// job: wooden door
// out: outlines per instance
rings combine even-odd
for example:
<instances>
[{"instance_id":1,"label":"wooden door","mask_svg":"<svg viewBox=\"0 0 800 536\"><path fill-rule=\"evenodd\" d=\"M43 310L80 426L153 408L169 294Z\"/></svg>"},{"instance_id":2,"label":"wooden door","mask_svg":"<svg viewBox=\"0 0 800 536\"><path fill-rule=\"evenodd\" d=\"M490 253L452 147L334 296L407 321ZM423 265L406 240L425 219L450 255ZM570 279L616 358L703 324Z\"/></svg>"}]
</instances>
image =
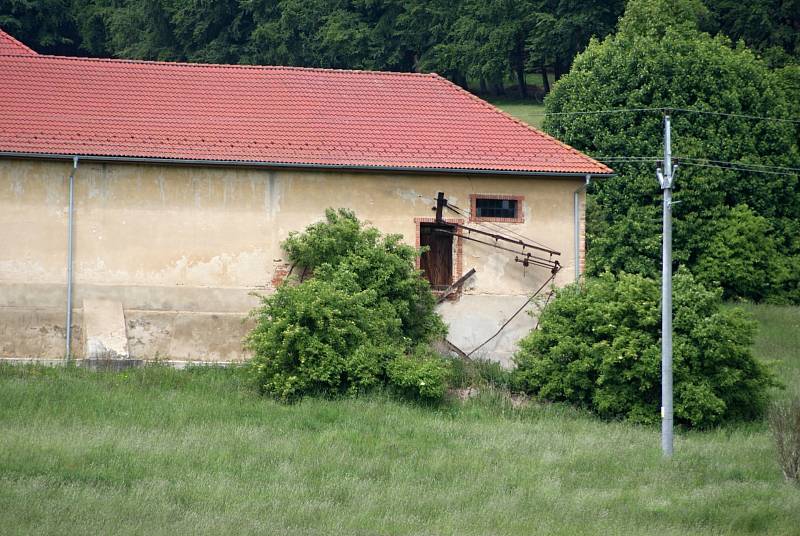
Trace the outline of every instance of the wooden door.
<instances>
[{"instance_id":1,"label":"wooden door","mask_svg":"<svg viewBox=\"0 0 800 536\"><path fill-rule=\"evenodd\" d=\"M453 261L452 257L453 243L453 235L448 233L454 232L454 227L445 225L429 224L420 224L420 246L426 246L430 249L421 255L420 264L422 271L434 289L443 289L452 284ZM446 231L448 232L437 232L437 229Z\"/></svg>"}]
</instances>

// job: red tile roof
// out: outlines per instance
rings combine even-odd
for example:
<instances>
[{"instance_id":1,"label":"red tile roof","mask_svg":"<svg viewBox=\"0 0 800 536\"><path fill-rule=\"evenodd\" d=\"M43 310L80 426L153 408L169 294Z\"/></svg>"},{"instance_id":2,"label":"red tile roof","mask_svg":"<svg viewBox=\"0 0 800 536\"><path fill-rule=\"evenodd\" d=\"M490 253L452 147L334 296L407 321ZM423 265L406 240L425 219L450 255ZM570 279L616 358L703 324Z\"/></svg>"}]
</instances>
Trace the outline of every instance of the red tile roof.
<instances>
[{"instance_id":1,"label":"red tile roof","mask_svg":"<svg viewBox=\"0 0 800 536\"><path fill-rule=\"evenodd\" d=\"M437 75L296 68L190 64L58 57L26 54L0 56L0 153L26 153L261 163L265 165L309 165L325 167L524 172L542 172L562 174L608 174L612 170L574 149L504 113Z\"/></svg>"},{"instance_id":2,"label":"red tile roof","mask_svg":"<svg viewBox=\"0 0 800 536\"><path fill-rule=\"evenodd\" d=\"M17 54L36 55L37 53L10 35L0 30L0 55L13 55Z\"/></svg>"}]
</instances>

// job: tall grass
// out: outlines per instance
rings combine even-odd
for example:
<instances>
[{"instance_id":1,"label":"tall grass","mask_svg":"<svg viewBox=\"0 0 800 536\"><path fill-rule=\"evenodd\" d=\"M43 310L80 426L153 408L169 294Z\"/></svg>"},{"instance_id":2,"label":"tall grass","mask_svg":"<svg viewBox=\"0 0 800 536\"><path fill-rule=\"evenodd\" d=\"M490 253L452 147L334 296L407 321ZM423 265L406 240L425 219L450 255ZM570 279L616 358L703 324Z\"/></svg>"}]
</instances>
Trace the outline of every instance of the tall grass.
<instances>
[{"instance_id":1,"label":"tall grass","mask_svg":"<svg viewBox=\"0 0 800 536\"><path fill-rule=\"evenodd\" d=\"M182 372L162 367L98 373L77 369L0 366L0 533L5 534L335 534L759 534L796 535L800 526L800 491L784 483L766 425L762 422L677 435L675 459L661 459L658 429L600 421L566 406L533 404L518 409L494 387L505 381L501 372L485 385L480 396L463 403L454 400L432 407L400 402L386 395L340 400L309 399L291 406L256 397L241 369L194 368ZM769 346L786 380L798 382L797 354L771 338L759 340L759 356Z\"/></svg>"},{"instance_id":2,"label":"tall grass","mask_svg":"<svg viewBox=\"0 0 800 536\"><path fill-rule=\"evenodd\" d=\"M778 398L787 399L800 395L800 307L788 307L772 305L763 305L745 304L741 306L751 313L758 322L759 326L754 347L754 352L757 357L771 364L779 378L783 380L785 387L775 394Z\"/></svg>"}]
</instances>

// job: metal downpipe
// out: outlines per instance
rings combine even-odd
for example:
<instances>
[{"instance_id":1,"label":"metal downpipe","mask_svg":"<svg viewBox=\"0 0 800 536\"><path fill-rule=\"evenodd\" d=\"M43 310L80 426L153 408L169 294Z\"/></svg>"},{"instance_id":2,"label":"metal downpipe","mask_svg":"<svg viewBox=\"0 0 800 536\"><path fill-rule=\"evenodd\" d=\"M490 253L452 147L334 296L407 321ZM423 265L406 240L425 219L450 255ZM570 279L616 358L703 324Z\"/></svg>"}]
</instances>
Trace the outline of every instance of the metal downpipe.
<instances>
[{"instance_id":1,"label":"metal downpipe","mask_svg":"<svg viewBox=\"0 0 800 536\"><path fill-rule=\"evenodd\" d=\"M72 279L73 281L73 230L74 208L74 179L78 164L79 156L73 156L73 166L69 178L69 194L68 217L67 248L67 288L66 321L66 344L65 359L68 363L71 359L72 314L73 304Z\"/></svg>"},{"instance_id":2,"label":"metal downpipe","mask_svg":"<svg viewBox=\"0 0 800 536\"><path fill-rule=\"evenodd\" d=\"M574 216L574 248L575 270L575 280L577 283L580 279L581 274L580 251L580 239L581 235L580 230L580 194L587 189L591 179L591 175L586 175L585 179L585 183L576 189L573 194Z\"/></svg>"}]
</instances>

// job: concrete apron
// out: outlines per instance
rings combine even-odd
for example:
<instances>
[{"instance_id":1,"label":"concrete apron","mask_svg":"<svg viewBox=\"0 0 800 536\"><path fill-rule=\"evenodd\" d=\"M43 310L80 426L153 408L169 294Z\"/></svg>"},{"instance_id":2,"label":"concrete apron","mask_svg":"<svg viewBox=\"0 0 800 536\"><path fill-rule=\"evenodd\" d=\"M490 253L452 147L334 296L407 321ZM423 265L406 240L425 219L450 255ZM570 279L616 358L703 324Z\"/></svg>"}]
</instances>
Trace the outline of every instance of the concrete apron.
<instances>
[{"instance_id":1,"label":"concrete apron","mask_svg":"<svg viewBox=\"0 0 800 536\"><path fill-rule=\"evenodd\" d=\"M118 301L93 299L83 299L83 328L85 356L87 360L98 361L126 360L130 358L128 347L127 332L122 304Z\"/></svg>"}]
</instances>

